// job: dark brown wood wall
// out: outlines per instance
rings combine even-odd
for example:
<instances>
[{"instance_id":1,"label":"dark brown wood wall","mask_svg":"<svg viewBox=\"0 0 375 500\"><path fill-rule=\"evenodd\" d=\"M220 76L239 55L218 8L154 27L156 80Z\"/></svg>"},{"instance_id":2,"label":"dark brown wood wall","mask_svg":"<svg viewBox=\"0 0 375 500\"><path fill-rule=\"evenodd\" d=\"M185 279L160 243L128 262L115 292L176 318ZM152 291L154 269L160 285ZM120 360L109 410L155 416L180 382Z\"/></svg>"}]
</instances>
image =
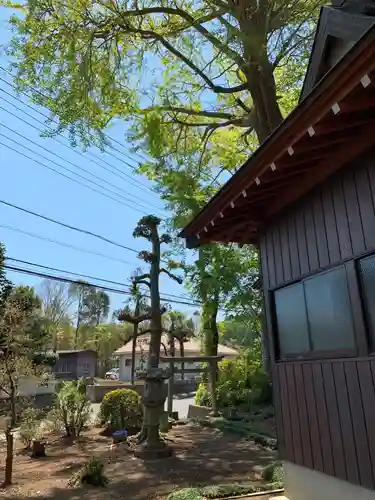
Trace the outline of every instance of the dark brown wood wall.
<instances>
[{"instance_id":1,"label":"dark brown wood wall","mask_svg":"<svg viewBox=\"0 0 375 500\"><path fill-rule=\"evenodd\" d=\"M368 349L365 327L354 262L354 258L375 250L375 152L365 157L360 158L290 209L265 231L260 240L260 247L267 330L270 340L279 449L281 458L328 474L371 489L375 489L375 358L368 357ZM275 357L272 309L272 290L320 271L325 268L333 267L345 261L353 311L359 357L347 359L276 361Z\"/></svg>"},{"instance_id":2,"label":"dark brown wood wall","mask_svg":"<svg viewBox=\"0 0 375 500\"><path fill-rule=\"evenodd\" d=\"M339 360L284 362L276 364L278 384L281 397L281 410L284 433L282 457L292 462L371 489L375 488L375 360L362 358L357 360Z\"/></svg>"},{"instance_id":3,"label":"dark brown wood wall","mask_svg":"<svg viewBox=\"0 0 375 500\"><path fill-rule=\"evenodd\" d=\"M357 159L355 165L345 171L344 176L337 176L327 183L323 188L316 190L274 224L261 239L262 268L267 267L267 279L264 285L266 289L271 289L295 280L352 257L360 255L370 250L375 250L375 151L373 160Z\"/></svg>"}]
</instances>

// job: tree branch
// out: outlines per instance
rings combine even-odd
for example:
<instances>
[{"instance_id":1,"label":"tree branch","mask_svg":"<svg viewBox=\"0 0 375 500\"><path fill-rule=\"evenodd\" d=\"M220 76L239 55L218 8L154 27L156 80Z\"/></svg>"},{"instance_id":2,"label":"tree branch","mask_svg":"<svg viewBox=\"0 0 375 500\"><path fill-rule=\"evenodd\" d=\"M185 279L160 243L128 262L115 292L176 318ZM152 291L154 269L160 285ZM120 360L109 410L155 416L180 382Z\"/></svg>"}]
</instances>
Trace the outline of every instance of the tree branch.
<instances>
[{"instance_id":1,"label":"tree branch","mask_svg":"<svg viewBox=\"0 0 375 500\"><path fill-rule=\"evenodd\" d=\"M229 88L214 84L208 76L195 64L187 57L161 35L155 31L136 28L126 21L118 26L125 32L127 32L141 35L141 39L148 40L152 39L157 41L184 63L195 73L203 79L203 80L214 93L235 93L248 89L248 83L243 83L235 87ZM113 28L108 26L93 34L93 37L101 39L106 36L113 36ZM203 32L211 36L211 34L202 26L194 26L199 32ZM216 48L220 48L224 53L226 46L217 40L220 45ZM120 16L124 17L122 12ZM216 38L212 36L212 40ZM241 60L241 64L245 63Z\"/></svg>"},{"instance_id":2,"label":"tree branch","mask_svg":"<svg viewBox=\"0 0 375 500\"><path fill-rule=\"evenodd\" d=\"M210 14L207 14L198 19L196 19L187 12L182 9L175 7L153 7L123 11L113 9L107 3L103 5L113 11L114 10L124 19L131 17L138 17L153 14L166 14L175 15L189 22L189 24L181 29L187 29L190 27L194 29L210 42L213 46L222 51L239 65L243 65L246 61L241 56L218 39L203 26L203 23L220 17L223 13L227 12L227 9L221 9Z\"/></svg>"},{"instance_id":3,"label":"tree branch","mask_svg":"<svg viewBox=\"0 0 375 500\"><path fill-rule=\"evenodd\" d=\"M153 106L139 110L143 113L146 113L153 110L170 111L170 112L181 113L191 116L197 116L213 118L232 119L233 115L229 113L204 110L200 111L187 108L183 107L165 106Z\"/></svg>"},{"instance_id":4,"label":"tree branch","mask_svg":"<svg viewBox=\"0 0 375 500\"><path fill-rule=\"evenodd\" d=\"M138 284L136 285L143 284L151 288L150 278L150 274L148 273L134 277L133 279L134 283Z\"/></svg>"},{"instance_id":5,"label":"tree branch","mask_svg":"<svg viewBox=\"0 0 375 500\"><path fill-rule=\"evenodd\" d=\"M165 268L161 268L159 272L160 274L163 273L167 274L170 278L177 282L177 283L182 284L182 280L183 281L181 277L175 275Z\"/></svg>"},{"instance_id":6,"label":"tree branch","mask_svg":"<svg viewBox=\"0 0 375 500\"><path fill-rule=\"evenodd\" d=\"M118 315L118 320L120 321L127 322L133 324L138 324L142 322L147 320L151 320L152 316L151 314L145 314L137 316L132 316L131 314L124 311L120 311Z\"/></svg>"}]
</instances>

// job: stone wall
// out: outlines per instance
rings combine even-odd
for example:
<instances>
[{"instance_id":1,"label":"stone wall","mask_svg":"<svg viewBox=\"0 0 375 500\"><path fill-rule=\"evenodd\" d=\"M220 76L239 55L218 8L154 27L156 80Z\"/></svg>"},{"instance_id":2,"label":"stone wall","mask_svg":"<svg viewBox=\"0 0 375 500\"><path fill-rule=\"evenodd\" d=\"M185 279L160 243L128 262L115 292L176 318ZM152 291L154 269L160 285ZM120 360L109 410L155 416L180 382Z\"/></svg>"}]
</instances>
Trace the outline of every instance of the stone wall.
<instances>
[{"instance_id":1,"label":"stone wall","mask_svg":"<svg viewBox=\"0 0 375 500\"><path fill-rule=\"evenodd\" d=\"M138 383L134 386L129 383L118 381L111 381L101 380L96 379L92 385L88 385L86 391L87 397L91 402L96 403L100 403L108 392L118 389L126 388L127 389L132 389L139 393L142 397L143 391L143 384ZM185 381L175 381L174 388L174 394L182 394L186 393L193 392L197 389L198 382L193 380Z\"/></svg>"}]
</instances>

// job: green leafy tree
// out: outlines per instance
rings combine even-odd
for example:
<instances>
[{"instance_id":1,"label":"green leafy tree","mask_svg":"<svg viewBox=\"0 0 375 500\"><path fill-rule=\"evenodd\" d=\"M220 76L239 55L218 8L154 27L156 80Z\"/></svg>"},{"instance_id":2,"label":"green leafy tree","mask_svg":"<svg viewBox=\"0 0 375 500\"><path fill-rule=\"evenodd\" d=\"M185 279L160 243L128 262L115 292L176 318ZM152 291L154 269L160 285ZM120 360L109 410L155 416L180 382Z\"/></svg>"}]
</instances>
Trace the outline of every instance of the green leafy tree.
<instances>
[{"instance_id":1,"label":"green leafy tree","mask_svg":"<svg viewBox=\"0 0 375 500\"><path fill-rule=\"evenodd\" d=\"M9 420L5 432L7 445L4 486L10 485L12 481L14 442L13 430L17 422L17 406L20 380L31 375L40 375L43 370L42 361L37 355L45 341L43 334L44 330L40 326L37 312L40 302L32 288L20 286L12 289L3 305L0 320L0 391L6 398L9 404Z\"/></svg>"},{"instance_id":2,"label":"green leafy tree","mask_svg":"<svg viewBox=\"0 0 375 500\"><path fill-rule=\"evenodd\" d=\"M65 283L60 283L53 280L45 279L37 291L42 303L42 313L50 330L53 350L57 351L59 339L59 333L70 321L70 309L75 299L69 292L69 285Z\"/></svg>"},{"instance_id":3,"label":"green leafy tree","mask_svg":"<svg viewBox=\"0 0 375 500\"><path fill-rule=\"evenodd\" d=\"M214 0L206 1L178 0L170 5L160 0L125 1L105 0L61 3L60 0L30 0L23 5L21 15L11 18L16 33L9 48L17 74L18 87L29 91L37 103L49 107L59 123L51 134L69 130L73 142L107 144L103 131L111 122L120 118L127 121L127 134L137 147L142 149L155 159L140 166L139 171L155 181L161 195L173 212L172 228L179 229L198 212L218 188L276 127L297 102L320 6L324 4L324 0ZM202 319L206 354L216 354L218 337L216 320L218 308L246 294L234 293L229 288L239 282L239 268L248 273L243 252L236 247L219 248L202 247L195 264L190 270L192 292L203 304ZM255 258L248 256L250 267Z\"/></svg>"},{"instance_id":4,"label":"green leafy tree","mask_svg":"<svg viewBox=\"0 0 375 500\"><path fill-rule=\"evenodd\" d=\"M281 121L284 102L279 92L277 72L290 73L308 55L318 9L324 2L320 0L244 0L177 1L170 5L162 1L144 0L140 2L103 0L62 3L58 0L31 0L21 5L4 0L3 4L22 9L22 15L11 18L16 31L10 53L15 56L19 76L33 92L36 100L51 107L60 120L59 130L75 125L74 133L91 142L94 133L100 132L113 118L131 116L140 117L140 128L148 134L152 128L155 148L166 138L159 126L167 126L173 137L178 133L203 135L206 144L217 130L234 127L247 134L254 130L259 140L264 140ZM153 94L150 100L141 98L148 77L134 76L145 64L162 67L162 78L155 77L151 83Z\"/></svg>"},{"instance_id":5,"label":"green leafy tree","mask_svg":"<svg viewBox=\"0 0 375 500\"><path fill-rule=\"evenodd\" d=\"M76 302L77 311L76 316L75 342L74 343L76 348L78 346L79 336L79 330L81 325L85 320L85 305L87 298L92 292L92 288L86 282L82 281L78 281L71 284L69 288L69 293L71 297L73 297Z\"/></svg>"},{"instance_id":6,"label":"green leafy tree","mask_svg":"<svg viewBox=\"0 0 375 500\"><path fill-rule=\"evenodd\" d=\"M92 289L90 289L88 294L84 297L83 301L82 316L88 324L98 325L106 320L108 316L110 307L110 298L108 294L103 291Z\"/></svg>"}]
</instances>

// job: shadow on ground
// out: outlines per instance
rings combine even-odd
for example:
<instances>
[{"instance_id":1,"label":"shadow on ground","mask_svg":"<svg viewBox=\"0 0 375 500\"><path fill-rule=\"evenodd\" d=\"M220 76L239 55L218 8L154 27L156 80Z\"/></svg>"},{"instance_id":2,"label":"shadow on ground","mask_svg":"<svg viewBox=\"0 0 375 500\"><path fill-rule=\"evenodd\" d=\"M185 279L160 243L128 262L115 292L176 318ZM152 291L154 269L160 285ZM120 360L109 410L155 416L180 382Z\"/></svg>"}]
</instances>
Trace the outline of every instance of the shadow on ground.
<instances>
[{"instance_id":1,"label":"shadow on ground","mask_svg":"<svg viewBox=\"0 0 375 500\"><path fill-rule=\"evenodd\" d=\"M32 478L23 472L20 477L19 472L15 469L15 480L20 483L6 493L6 500L26 500L34 497L40 500L76 500L88 497L92 500L112 500L116 498L132 498L132 500L163 500L173 489L186 487L238 482L246 482L259 479L259 469L275 459L275 452L260 447L251 442L234 435L223 434L218 430L192 426L174 427L168 436L174 453L171 458L158 461L143 461L136 458L122 447L109 451L109 439L103 438L81 444L79 461L71 458L74 446L61 450L56 457L56 467L50 474L49 486L42 487L40 482L32 483ZM83 461L94 454L102 457L106 464L106 472L110 480L107 488L89 488L72 489L68 487L68 481L71 475ZM38 462L40 478L44 477L43 470L45 462ZM41 491L37 490L39 484ZM4 498L1 493L0 498Z\"/></svg>"}]
</instances>

